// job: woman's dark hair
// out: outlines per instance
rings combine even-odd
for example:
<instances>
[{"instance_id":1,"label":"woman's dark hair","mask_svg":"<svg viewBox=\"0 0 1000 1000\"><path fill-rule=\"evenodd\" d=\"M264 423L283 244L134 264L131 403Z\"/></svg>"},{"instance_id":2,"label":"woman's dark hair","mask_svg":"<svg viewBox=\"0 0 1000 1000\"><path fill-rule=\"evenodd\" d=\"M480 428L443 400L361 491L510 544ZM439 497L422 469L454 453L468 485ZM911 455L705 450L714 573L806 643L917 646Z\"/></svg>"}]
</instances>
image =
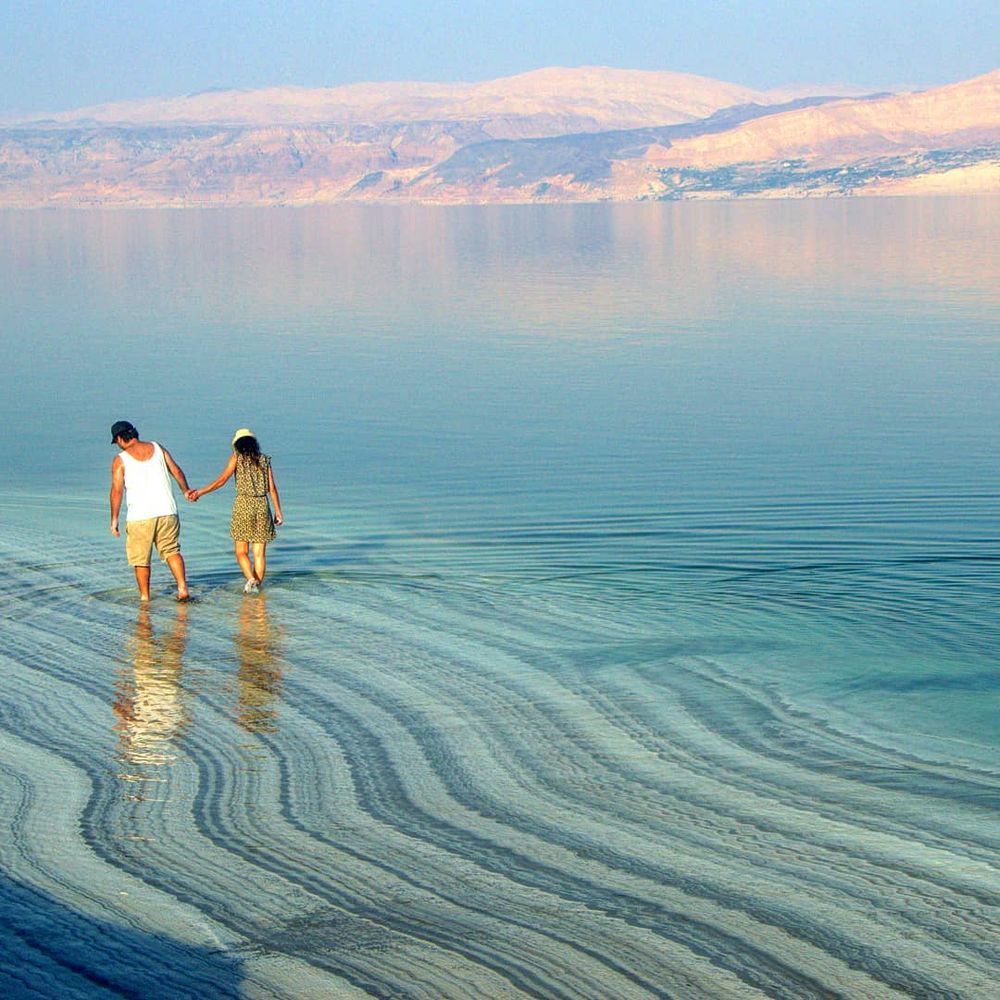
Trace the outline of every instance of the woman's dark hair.
<instances>
[{"instance_id":1,"label":"woman's dark hair","mask_svg":"<svg viewBox=\"0 0 1000 1000\"><path fill-rule=\"evenodd\" d=\"M259 444L255 437L247 435L239 438L235 441L233 447L237 454L248 458L255 465L259 466L261 452Z\"/></svg>"}]
</instances>

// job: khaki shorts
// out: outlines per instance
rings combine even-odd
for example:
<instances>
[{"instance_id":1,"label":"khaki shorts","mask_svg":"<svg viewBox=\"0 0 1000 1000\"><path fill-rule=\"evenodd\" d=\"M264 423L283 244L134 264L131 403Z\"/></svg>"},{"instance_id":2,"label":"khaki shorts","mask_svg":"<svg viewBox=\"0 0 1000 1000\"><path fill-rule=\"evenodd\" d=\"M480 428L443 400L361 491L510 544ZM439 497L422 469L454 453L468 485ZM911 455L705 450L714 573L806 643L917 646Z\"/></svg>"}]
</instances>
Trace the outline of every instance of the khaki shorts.
<instances>
[{"instance_id":1,"label":"khaki shorts","mask_svg":"<svg viewBox=\"0 0 1000 1000\"><path fill-rule=\"evenodd\" d=\"M130 566L149 566L151 561L151 553L154 543L162 561L166 561L170 556L180 553L179 538L179 516L175 514L126 522L126 556Z\"/></svg>"}]
</instances>

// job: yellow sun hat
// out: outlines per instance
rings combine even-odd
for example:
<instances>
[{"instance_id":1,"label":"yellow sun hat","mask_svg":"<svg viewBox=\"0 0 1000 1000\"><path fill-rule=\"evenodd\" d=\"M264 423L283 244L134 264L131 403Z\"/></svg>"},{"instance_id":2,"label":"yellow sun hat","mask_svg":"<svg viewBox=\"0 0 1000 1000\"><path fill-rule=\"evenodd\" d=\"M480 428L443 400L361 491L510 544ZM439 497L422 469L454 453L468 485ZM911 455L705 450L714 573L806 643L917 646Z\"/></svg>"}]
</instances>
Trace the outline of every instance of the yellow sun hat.
<instances>
[{"instance_id":1,"label":"yellow sun hat","mask_svg":"<svg viewBox=\"0 0 1000 1000\"><path fill-rule=\"evenodd\" d=\"M232 439L232 446L240 439L246 437L255 437L254 431L244 427L237 430Z\"/></svg>"}]
</instances>

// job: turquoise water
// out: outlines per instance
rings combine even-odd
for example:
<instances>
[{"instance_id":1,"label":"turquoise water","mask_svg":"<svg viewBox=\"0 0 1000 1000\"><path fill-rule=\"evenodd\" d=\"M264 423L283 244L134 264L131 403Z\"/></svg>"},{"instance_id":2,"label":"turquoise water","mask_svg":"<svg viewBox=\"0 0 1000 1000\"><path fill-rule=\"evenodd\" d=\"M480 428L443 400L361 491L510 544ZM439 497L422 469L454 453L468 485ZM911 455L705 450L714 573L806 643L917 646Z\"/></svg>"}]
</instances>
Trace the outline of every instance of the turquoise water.
<instances>
[{"instance_id":1,"label":"turquoise water","mask_svg":"<svg viewBox=\"0 0 1000 1000\"><path fill-rule=\"evenodd\" d=\"M1000 347L995 198L816 202L382 210L356 207L294 211L0 213L0 347L2 630L0 641L0 810L11 833L0 856L0 979L16 993L292 996L991 996L996 969L998 669L1000 642ZM108 426L122 416L171 449L194 484L210 482L225 462L232 429L249 424L273 456L287 521L271 551L265 593L244 599L229 549L226 493L182 509L184 549L197 602L178 608L158 566L150 611L139 611L120 544L107 534Z\"/></svg>"}]
</instances>

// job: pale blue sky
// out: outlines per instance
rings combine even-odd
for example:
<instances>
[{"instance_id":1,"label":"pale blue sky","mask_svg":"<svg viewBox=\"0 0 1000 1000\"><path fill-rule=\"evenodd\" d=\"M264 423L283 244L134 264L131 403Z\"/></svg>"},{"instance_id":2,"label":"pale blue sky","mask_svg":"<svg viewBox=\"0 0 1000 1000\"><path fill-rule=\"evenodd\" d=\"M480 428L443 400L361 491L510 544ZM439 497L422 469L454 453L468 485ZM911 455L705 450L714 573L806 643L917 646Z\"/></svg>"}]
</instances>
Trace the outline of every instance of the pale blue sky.
<instances>
[{"instance_id":1,"label":"pale blue sky","mask_svg":"<svg viewBox=\"0 0 1000 1000\"><path fill-rule=\"evenodd\" d=\"M778 0L638 0L620 5L589 0L551 0L547 3L428 0L408 2L290 0L280 3L261 0L0 0L0 114L64 109L102 101L187 93L211 87L258 87L273 84L331 85L367 80L481 80L551 65L599 65L696 73L760 88L798 82L850 82L875 89L901 84L931 86L977 75L997 67L1000 21L998 0L847 0L827 3Z\"/></svg>"}]
</instances>

